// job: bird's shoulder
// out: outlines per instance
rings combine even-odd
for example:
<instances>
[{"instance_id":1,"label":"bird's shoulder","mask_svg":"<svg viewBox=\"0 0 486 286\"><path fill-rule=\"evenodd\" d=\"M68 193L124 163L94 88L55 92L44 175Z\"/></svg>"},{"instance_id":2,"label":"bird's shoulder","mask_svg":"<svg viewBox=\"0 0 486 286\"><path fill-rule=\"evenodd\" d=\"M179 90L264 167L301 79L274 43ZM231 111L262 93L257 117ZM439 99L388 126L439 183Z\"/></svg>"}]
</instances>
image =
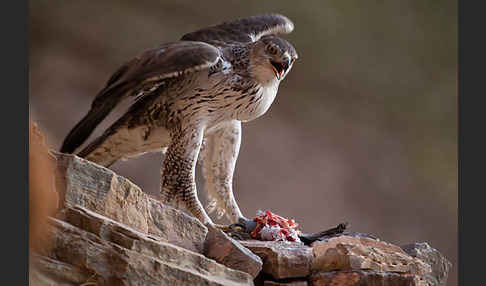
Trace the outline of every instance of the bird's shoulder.
<instances>
[{"instance_id":1,"label":"bird's shoulder","mask_svg":"<svg viewBox=\"0 0 486 286\"><path fill-rule=\"evenodd\" d=\"M223 68L226 68L226 71L230 71L237 74L248 71L250 51L248 43L232 43L220 49L221 53L221 57Z\"/></svg>"},{"instance_id":2,"label":"bird's shoulder","mask_svg":"<svg viewBox=\"0 0 486 286\"><path fill-rule=\"evenodd\" d=\"M207 70L218 63L222 55L220 49L207 43L194 41L179 41L164 44L152 49L146 50L125 63L112 74L105 86L99 93L95 99L92 105L100 105L107 100L120 100L127 96L133 95L138 98L160 86L164 86L164 82L171 82L186 78L188 75Z\"/></svg>"},{"instance_id":3,"label":"bird's shoulder","mask_svg":"<svg viewBox=\"0 0 486 286\"><path fill-rule=\"evenodd\" d=\"M121 83L133 81L148 81L160 79L171 78L197 71L207 69L217 63L221 55L221 50L207 43L193 41L185 42L173 42L164 44L156 48L144 51L118 69L108 81L106 85L115 85Z\"/></svg>"}]
</instances>

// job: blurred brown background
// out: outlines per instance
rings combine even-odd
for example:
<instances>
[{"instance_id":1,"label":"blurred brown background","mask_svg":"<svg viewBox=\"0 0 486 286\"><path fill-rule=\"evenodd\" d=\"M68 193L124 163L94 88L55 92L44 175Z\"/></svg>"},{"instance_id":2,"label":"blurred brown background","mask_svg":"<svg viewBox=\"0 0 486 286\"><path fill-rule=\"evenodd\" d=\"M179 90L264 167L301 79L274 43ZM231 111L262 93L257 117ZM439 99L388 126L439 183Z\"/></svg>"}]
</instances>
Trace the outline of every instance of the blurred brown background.
<instances>
[{"instance_id":1,"label":"blurred brown background","mask_svg":"<svg viewBox=\"0 0 486 286\"><path fill-rule=\"evenodd\" d=\"M271 12L283 13L295 22L295 31L286 37L296 48L300 57L290 74L281 85L276 101L264 116L244 125L243 140L234 181L236 196L243 212L250 217L259 209L269 209L279 214L296 219L305 231L317 231L334 226L343 221L350 221L350 230L375 234L382 239L398 244L426 241L446 255L455 266L449 276L449 285L457 285L457 7L456 1L199 1L84 1L30 0L30 109L32 117L46 133L51 147L58 149L65 135L88 110L93 98L116 68L141 51L165 42L178 40L183 34L205 26L240 17ZM159 189L160 154L149 154L134 160L115 164L112 169L127 177L151 194Z\"/></svg>"}]
</instances>

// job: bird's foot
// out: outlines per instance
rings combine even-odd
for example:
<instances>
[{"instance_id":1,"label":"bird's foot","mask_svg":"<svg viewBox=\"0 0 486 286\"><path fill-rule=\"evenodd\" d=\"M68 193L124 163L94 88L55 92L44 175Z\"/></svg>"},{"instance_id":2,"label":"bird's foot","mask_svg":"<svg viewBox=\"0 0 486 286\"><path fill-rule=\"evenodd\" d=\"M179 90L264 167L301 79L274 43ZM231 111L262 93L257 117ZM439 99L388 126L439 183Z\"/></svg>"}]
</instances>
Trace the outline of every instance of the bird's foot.
<instances>
[{"instance_id":1,"label":"bird's foot","mask_svg":"<svg viewBox=\"0 0 486 286\"><path fill-rule=\"evenodd\" d=\"M231 225L226 225L214 224L215 227L221 230L234 238L242 240L249 239L251 238L250 233L254 230L256 226L256 222L252 220L245 218L240 218L237 223L229 224Z\"/></svg>"},{"instance_id":2,"label":"bird's foot","mask_svg":"<svg viewBox=\"0 0 486 286\"><path fill-rule=\"evenodd\" d=\"M233 224L228 225L214 224L213 226L218 229L226 233L231 232L238 231L233 225Z\"/></svg>"},{"instance_id":3,"label":"bird's foot","mask_svg":"<svg viewBox=\"0 0 486 286\"><path fill-rule=\"evenodd\" d=\"M231 225L226 225L214 224L215 227L225 232L234 232L251 233L256 226L256 222L252 220L244 218L240 218L237 223L229 224Z\"/></svg>"},{"instance_id":4,"label":"bird's foot","mask_svg":"<svg viewBox=\"0 0 486 286\"><path fill-rule=\"evenodd\" d=\"M254 220L247 219L247 218L242 217L240 218L239 218L238 222L231 225L232 226L235 228L237 228L240 232L251 233L255 228L257 224Z\"/></svg>"}]
</instances>

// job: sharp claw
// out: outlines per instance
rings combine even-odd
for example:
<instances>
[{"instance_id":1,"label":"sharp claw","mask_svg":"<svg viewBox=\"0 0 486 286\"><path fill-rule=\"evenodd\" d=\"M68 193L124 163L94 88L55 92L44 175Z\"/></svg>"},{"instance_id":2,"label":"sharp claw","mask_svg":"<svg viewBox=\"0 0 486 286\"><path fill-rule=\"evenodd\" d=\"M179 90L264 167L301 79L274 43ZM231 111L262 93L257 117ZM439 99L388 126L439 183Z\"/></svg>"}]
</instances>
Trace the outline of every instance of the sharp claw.
<instances>
[{"instance_id":1,"label":"sharp claw","mask_svg":"<svg viewBox=\"0 0 486 286\"><path fill-rule=\"evenodd\" d=\"M214 224L214 228L215 227L220 230L224 232L228 232L231 231L231 226L229 225L224 225Z\"/></svg>"},{"instance_id":2,"label":"sharp claw","mask_svg":"<svg viewBox=\"0 0 486 286\"><path fill-rule=\"evenodd\" d=\"M228 227L234 232L246 232L246 230L245 226L239 223L234 223L236 224L232 224Z\"/></svg>"},{"instance_id":3,"label":"sharp claw","mask_svg":"<svg viewBox=\"0 0 486 286\"><path fill-rule=\"evenodd\" d=\"M239 237L249 237L249 234L253 231L256 226L256 222L253 222L255 221L244 218L240 218L238 222L228 225L215 225L217 228L223 231L228 234L234 235L238 235L239 233Z\"/></svg>"},{"instance_id":4,"label":"sharp claw","mask_svg":"<svg viewBox=\"0 0 486 286\"><path fill-rule=\"evenodd\" d=\"M216 224L215 227L227 233L240 232L244 233L246 230L245 225L238 223L233 223L235 224L225 225L220 225Z\"/></svg>"}]
</instances>

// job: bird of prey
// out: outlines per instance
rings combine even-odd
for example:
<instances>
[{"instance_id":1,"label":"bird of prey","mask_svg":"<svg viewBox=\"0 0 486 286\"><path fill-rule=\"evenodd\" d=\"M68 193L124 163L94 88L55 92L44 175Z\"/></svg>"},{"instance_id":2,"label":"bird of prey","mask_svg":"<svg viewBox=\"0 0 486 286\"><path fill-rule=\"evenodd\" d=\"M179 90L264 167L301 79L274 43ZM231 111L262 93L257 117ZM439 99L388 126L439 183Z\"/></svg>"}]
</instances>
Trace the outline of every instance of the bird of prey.
<instances>
[{"instance_id":1,"label":"bird of prey","mask_svg":"<svg viewBox=\"0 0 486 286\"><path fill-rule=\"evenodd\" d=\"M202 165L202 171L209 199L208 214L217 209L218 216L226 215L231 222L245 225L249 220L242 215L233 195L232 180L241 140L241 123L255 119L265 113L275 99L280 82L285 78L298 56L295 49L290 43L276 35L290 33L295 26L287 17L276 14L269 14L239 19L208 27L184 35L179 41L163 44L157 48L145 51L119 68L109 79L106 85L96 96L87 115L70 131L63 143L60 152L72 153L83 143L102 120L123 101L132 101L128 110L100 136L76 154L81 157L107 167L119 160L124 160L149 152L165 152L161 173L161 201L187 210L204 224L214 224L197 197L195 178L195 170L198 160Z\"/></svg>"}]
</instances>

